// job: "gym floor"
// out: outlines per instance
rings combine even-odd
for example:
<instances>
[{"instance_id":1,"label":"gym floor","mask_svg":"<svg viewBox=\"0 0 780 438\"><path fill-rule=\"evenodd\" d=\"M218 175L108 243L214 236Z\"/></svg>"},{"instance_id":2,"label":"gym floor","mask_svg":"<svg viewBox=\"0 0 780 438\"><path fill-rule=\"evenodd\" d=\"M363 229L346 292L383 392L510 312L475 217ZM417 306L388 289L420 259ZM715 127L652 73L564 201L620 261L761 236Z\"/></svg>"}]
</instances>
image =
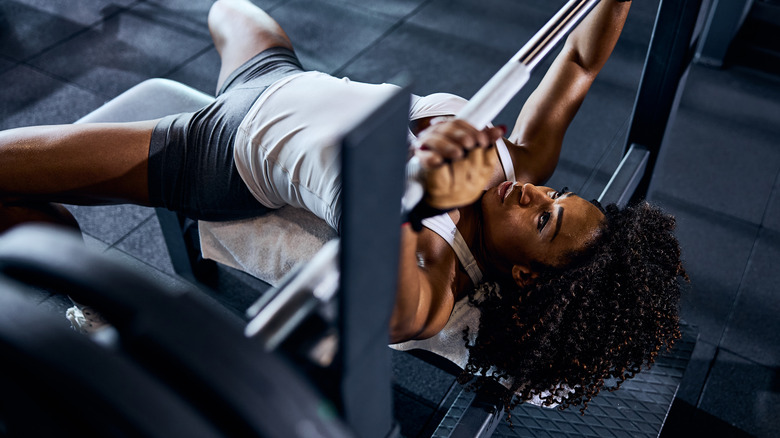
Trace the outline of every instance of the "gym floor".
<instances>
[{"instance_id":1,"label":"gym floor","mask_svg":"<svg viewBox=\"0 0 780 438\"><path fill-rule=\"evenodd\" d=\"M662 436L669 437L718 431L718 436L773 436L780 427L776 408L780 402L780 294L776 293L780 278L780 148L780 78L737 66L720 70L694 65L657 167L649 198L678 217L678 232L691 281L683 299L682 316L700 330L700 337ZM0 10L0 128L72 122L146 78L166 76L213 95L219 60L205 24L211 0L4 0ZM286 28L305 67L368 82L390 82L402 72L413 78L416 94L445 91L470 97L564 2L539 0L481 2L466 0L254 0ZM565 139L561 162L550 185L567 187L593 199L618 164L658 0L636 1L616 51L597 80ZM173 284L183 281L174 276L154 211L136 206L73 207L88 246L123 257L161 281ZM403 434L411 438L427 430L452 382L452 377L406 355L395 354L397 416L403 418ZM534 74L531 82L498 118L499 123L512 124L521 104L549 64L549 58ZM41 296L41 305L62 313L67 303L55 296Z\"/></svg>"}]
</instances>

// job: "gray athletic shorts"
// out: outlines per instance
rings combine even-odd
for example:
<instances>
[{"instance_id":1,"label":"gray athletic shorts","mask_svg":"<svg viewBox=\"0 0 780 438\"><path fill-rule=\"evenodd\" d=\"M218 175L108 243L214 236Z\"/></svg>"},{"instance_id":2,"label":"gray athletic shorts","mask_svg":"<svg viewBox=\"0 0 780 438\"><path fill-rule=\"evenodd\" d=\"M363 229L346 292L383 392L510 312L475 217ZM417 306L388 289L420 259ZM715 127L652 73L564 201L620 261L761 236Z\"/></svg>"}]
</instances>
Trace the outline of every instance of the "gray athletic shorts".
<instances>
[{"instance_id":1,"label":"gray athletic shorts","mask_svg":"<svg viewBox=\"0 0 780 438\"><path fill-rule=\"evenodd\" d=\"M195 112L178 114L163 118L156 126L151 137L148 170L149 195L152 205L180 212L193 219L214 221L233 220L261 215L269 209L258 202L249 191L238 173L233 159L234 139L238 127L252 105L265 89L280 78L303 71L296 54L287 48L275 47L260 53L233 72L224 83L214 102Z\"/></svg>"}]
</instances>

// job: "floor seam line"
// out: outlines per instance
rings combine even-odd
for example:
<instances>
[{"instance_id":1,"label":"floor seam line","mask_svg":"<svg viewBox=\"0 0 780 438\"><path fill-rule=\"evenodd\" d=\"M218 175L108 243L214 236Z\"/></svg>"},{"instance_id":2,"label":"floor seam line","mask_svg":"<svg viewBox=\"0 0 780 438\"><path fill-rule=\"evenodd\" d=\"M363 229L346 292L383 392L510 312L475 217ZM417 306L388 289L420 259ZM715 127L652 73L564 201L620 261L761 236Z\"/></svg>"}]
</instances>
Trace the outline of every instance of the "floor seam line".
<instances>
[{"instance_id":1,"label":"floor seam line","mask_svg":"<svg viewBox=\"0 0 780 438\"><path fill-rule=\"evenodd\" d=\"M413 16L419 12L423 8L433 1L431 0L426 0L420 4L410 12L399 19L388 29L378 37L370 44L362 49L339 67L333 70L332 75L337 76L343 74L343 71L364 54L386 38L405 23Z\"/></svg>"},{"instance_id":2,"label":"floor seam line","mask_svg":"<svg viewBox=\"0 0 780 438\"><path fill-rule=\"evenodd\" d=\"M108 246L107 250L112 249L120 249L116 247L126 240L133 233L138 230L152 219L156 215L153 213L141 221L135 226L117 240Z\"/></svg>"},{"instance_id":3,"label":"floor seam line","mask_svg":"<svg viewBox=\"0 0 780 438\"><path fill-rule=\"evenodd\" d=\"M715 354L709 366L705 377L704 384L697 400L697 407L699 407L708 384L712 369L720 353L722 345L734 316L737 303L740 299L746 278L756 252L759 238L764 227L764 222L768 213L769 207L775 193L775 188L780 180L780 167L776 173L774 183L761 217L761 221L757 227L751 249L743 270L732 305L717 344ZM734 353L724 348L724 350L734 355ZM758 365L756 361L750 360ZM738 355L738 357L744 358Z\"/></svg>"},{"instance_id":4,"label":"floor seam line","mask_svg":"<svg viewBox=\"0 0 780 438\"><path fill-rule=\"evenodd\" d=\"M773 184L772 190L771 190L763 211L760 222L755 232L755 236L751 248L749 255L745 264L729 314L725 321L724 328L717 344L719 348L724 339L734 316L736 305L742 294L747 275L758 247L758 241L764 228L764 224L769 210L769 206L775 193L775 188L780 180L780 168L778 168Z\"/></svg>"}]
</instances>

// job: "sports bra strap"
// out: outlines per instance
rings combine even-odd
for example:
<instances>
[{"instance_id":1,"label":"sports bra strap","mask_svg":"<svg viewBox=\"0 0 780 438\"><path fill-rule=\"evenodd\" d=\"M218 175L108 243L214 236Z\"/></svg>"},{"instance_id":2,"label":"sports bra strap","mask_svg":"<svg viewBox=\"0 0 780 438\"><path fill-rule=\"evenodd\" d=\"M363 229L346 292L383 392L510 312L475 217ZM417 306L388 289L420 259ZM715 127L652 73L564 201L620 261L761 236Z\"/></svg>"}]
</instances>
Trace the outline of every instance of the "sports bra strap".
<instances>
[{"instance_id":1,"label":"sports bra strap","mask_svg":"<svg viewBox=\"0 0 780 438\"><path fill-rule=\"evenodd\" d=\"M517 181L515 173L512 159L509 153L508 147L504 141L503 138L499 138L496 142L497 151L502 165L506 180L514 182Z\"/></svg>"},{"instance_id":2,"label":"sports bra strap","mask_svg":"<svg viewBox=\"0 0 780 438\"><path fill-rule=\"evenodd\" d=\"M469 276L475 286L479 285L483 277L483 275L477 264L476 260L467 245L465 240L448 214L444 214L424 219L422 220L423 225L436 233L440 236L451 246L462 266Z\"/></svg>"}]
</instances>

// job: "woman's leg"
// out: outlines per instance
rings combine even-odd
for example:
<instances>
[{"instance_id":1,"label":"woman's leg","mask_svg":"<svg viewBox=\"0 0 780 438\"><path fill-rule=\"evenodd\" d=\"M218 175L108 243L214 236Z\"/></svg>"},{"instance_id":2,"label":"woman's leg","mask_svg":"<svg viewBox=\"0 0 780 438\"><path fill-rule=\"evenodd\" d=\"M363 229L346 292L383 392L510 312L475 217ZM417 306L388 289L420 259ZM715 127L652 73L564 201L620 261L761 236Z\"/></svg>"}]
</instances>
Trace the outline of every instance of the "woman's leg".
<instances>
[{"instance_id":1,"label":"woman's leg","mask_svg":"<svg viewBox=\"0 0 780 438\"><path fill-rule=\"evenodd\" d=\"M75 223L65 210L48 202L60 202L87 205L122 203L149 204L147 169L150 137L157 120L119 124L89 124L25 127L0 132L0 230L6 229L18 223L30 220L71 224Z\"/></svg>"},{"instance_id":2,"label":"woman's leg","mask_svg":"<svg viewBox=\"0 0 780 438\"><path fill-rule=\"evenodd\" d=\"M75 223L67 211L51 202L93 205L116 203L129 203L149 205L149 191L147 173L150 138L157 121L111 124L85 124L21 128L0 132L0 231L24 220ZM209 28L221 58L218 90L232 72L257 54L271 47L292 47L290 40L278 24L269 16L247 0L217 0L211 9L208 18Z\"/></svg>"},{"instance_id":3,"label":"woman's leg","mask_svg":"<svg viewBox=\"0 0 780 438\"><path fill-rule=\"evenodd\" d=\"M232 72L259 53L271 47L285 47L292 50L293 46L287 35L275 20L262 10L247 0L218 0L213 4L208 17L208 25L216 48L221 58L221 66L218 80L217 91L221 89L223 83Z\"/></svg>"}]
</instances>

